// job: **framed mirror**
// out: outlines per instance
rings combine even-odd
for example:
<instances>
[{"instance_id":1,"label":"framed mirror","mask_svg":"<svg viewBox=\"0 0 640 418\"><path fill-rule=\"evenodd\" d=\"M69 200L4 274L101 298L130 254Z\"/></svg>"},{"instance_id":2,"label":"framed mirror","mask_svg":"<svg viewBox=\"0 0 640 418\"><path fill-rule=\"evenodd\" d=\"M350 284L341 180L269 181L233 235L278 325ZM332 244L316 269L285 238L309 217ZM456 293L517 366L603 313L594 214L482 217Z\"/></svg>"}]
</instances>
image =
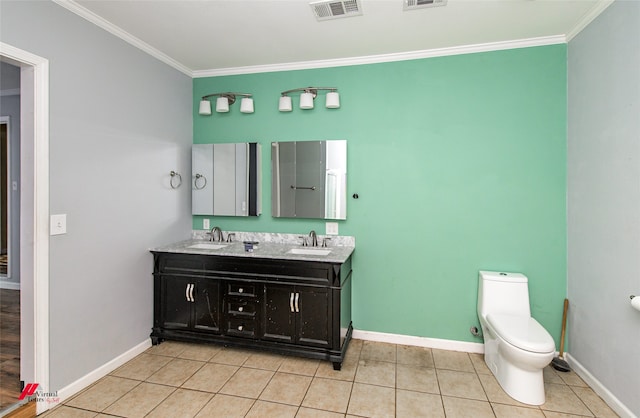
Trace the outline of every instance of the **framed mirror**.
<instances>
[{"instance_id":1,"label":"framed mirror","mask_svg":"<svg viewBox=\"0 0 640 418\"><path fill-rule=\"evenodd\" d=\"M192 149L192 215L243 216L257 216L261 214L261 145L256 143L227 143L223 144L193 144Z\"/></svg>"},{"instance_id":2,"label":"framed mirror","mask_svg":"<svg viewBox=\"0 0 640 418\"><path fill-rule=\"evenodd\" d=\"M273 142L271 151L272 171L272 217L335 219L342 220L346 219L346 210L347 140L327 140L318 141Z\"/></svg>"}]
</instances>

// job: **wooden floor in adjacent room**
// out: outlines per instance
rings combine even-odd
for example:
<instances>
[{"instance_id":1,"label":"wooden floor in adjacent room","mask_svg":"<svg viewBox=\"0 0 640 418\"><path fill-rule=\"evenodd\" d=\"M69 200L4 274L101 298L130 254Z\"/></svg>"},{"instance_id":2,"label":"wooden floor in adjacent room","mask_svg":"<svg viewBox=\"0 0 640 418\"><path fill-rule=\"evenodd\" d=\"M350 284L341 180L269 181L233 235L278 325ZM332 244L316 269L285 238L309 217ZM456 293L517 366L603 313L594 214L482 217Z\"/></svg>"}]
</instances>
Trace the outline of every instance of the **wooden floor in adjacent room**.
<instances>
[{"instance_id":1,"label":"wooden floor in adjacent room","mask_svg":"<svg viewBox=\"0 0 640 418\"><path fill-rule=\"evenodd\" d=\"M12 404L16 403L21 392L20 389L20 294L19 290L0 289L0 410Z\"/></svg>"}]
</instances>

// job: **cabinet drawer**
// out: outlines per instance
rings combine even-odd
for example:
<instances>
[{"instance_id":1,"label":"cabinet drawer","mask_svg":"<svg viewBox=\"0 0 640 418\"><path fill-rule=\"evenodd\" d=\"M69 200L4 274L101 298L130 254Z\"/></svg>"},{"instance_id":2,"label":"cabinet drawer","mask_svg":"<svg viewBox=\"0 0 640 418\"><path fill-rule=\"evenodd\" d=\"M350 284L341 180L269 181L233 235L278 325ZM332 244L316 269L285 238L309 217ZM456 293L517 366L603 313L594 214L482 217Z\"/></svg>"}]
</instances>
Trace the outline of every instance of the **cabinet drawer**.
<instances>
[{"instance_id":1,"label":"cabinet drawer","mask_svg":"<svg viewBox=\"0 0 640 418\"><path fill-rule=\"evenodd\" d=\"M255 317L258 310L258 303L253 300L246 300L242 299L230 298L227 302L226 311L228 314L240 317Z\"/></svg>"},{"instance_id":2,"label":"cabinet drawer","mask_svg":"<svg viewBox=\"0 0 640 418\"><path fill-rule=\"evenodd\" d=\"M250 338L257 338L257 321L247 318L240 317L230 316L227 322L227 330L226 334Z\"/></svg>"},{"instance_id":3,"label":"cabinet drawer","mask_svg":"<svg viewBox=\"0 0 640 418\"><path fill-rule=\"evenodd\" d=\"M228 283L228 287L227 292L228 295L238 296L242 296L246 298L253 298L257 296L257 292L258 286L254 284L248 283Z\"/></svg>"},{"instance_id":4,"label":"cabinet drawer","mask_svg":"<svg viewBox=\"0 0 640 418\"><path fill-rule=\"evenodd\" d=\"M202 271L205 267L205 260L202 256L184 255L166 255L164 254L160 256L160 271L164 272L185 271Z\"/></svg>"}]
</instances>

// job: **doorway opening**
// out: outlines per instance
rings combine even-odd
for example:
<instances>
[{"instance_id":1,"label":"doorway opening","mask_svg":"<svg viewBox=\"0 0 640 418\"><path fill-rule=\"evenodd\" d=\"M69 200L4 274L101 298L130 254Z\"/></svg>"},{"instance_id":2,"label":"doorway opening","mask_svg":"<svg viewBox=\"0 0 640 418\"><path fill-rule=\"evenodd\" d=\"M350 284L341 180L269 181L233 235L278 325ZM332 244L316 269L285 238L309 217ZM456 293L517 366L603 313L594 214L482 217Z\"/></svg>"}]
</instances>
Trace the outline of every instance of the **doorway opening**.
<instances>
[{"instance_id":1,"label":"doorway opening","mask_svg":"<svg viewBox=\"0 0 640 418\"><path fill-rule=\"evenodd\" d=\"M49 67L48 60L7 44L0 42L0 63L6 63L19 68L20 80L18 89L20 98L19 117L12 118L7 129L9 140L9 154L18 151L17 163L6 169L10 178L16 169L19 174L6 183L9 203L8 209L7 238L8 255L7 276L18 281L19 293L19 367L17 371L19 382L36 383L41 390L49 392L49 290L48 286L49 246L49 189L48 182L49 160ZM18 204L19 227L12 227L10 210ZM23 400L0 410L1 416L27 403ZM36 412L41 413L50 408L43 402L30 402L29 406L35 405ZM13 131L19 126L19 147L11 147ZM22 245L12 245L17 238ZM18 277L12 274L19 267ZM13 194L15 181L15 187L17 194ZM0 231L0 242L3 235ZM0 277L0 286L3 281Z\"/></svg>"},{"instance_id":2,"label":"doorway opening","mask_svg":"<svg viewBox=\"0 0 640 418\"><path fill-rule=\"evenodd\" d=\"M0 411L17 402L21 392L20 370L20 288L19 261L19 235L20 216L18 183L19 185L20 151L19 122L20 118L20 67L4 62L0 62Z\"/></svg>"}]
</instances>

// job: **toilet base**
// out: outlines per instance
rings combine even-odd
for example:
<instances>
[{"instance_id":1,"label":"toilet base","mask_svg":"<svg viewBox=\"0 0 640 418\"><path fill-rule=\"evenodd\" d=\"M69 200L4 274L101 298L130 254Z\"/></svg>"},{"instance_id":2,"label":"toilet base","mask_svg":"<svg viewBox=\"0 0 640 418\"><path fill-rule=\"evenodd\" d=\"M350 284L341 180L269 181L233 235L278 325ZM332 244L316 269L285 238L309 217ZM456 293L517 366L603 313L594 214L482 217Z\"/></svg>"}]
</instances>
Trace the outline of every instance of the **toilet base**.
<instances>
[{"instance_id":1,"label":"toilet base","mask_svg":"<svg viewBox=\"0 0 640 418\"><path fill-rule=\"evenodd\" d=\"M514 399L520 402L531 405L541 405L545 403L545 397L543 373L543 368L551 362L555 353L535 353L523 351L507 343L499 338L488 338L485 332L485 362L505 392Z\"/></svg>"},{"instance_id":2,"label":"toilet base","mask_svg":"<svg viewBox=\"0 0 640 418\"><path fill-rule=\"evenodd\" d=\"M518 401L526 404L539 406L545 403L545 397L543 375L542 370L534 371L529 371L520 369L511 364L504 363L501 367L487 363L488 366L496 378L501 387L509 396Z\"/></svg>"}]
</instances>

